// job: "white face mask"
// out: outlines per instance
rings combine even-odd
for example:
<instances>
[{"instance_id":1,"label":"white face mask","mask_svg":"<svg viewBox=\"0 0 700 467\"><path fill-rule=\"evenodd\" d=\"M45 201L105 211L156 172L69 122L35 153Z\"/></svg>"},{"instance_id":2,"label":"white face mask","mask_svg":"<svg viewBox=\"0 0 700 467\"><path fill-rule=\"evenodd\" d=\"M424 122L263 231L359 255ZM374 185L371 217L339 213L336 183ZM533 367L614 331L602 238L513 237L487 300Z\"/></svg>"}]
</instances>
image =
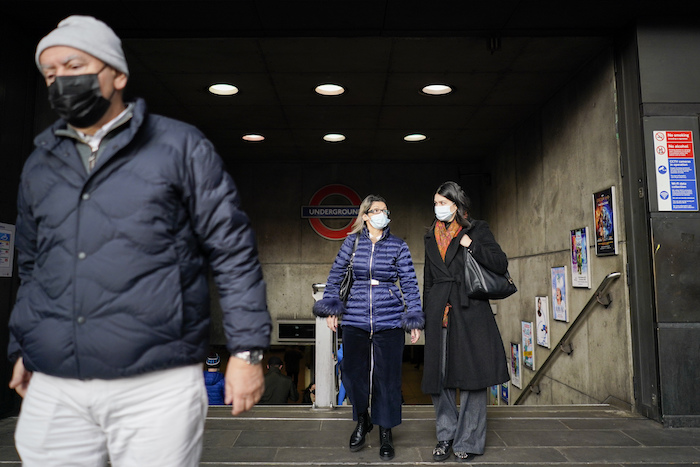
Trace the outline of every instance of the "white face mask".
<instances>
[{"instance_id":1,"label":"white face mask","mask_svg":"<svg viewBox=\"0 0 700 467\"><path fill-rule=\"evenodd\" d=\"M437 219L445 222L450 220L454 214L451 210L452 205L444 206L440 205L434 207L435 214Z\"/></svg>"},{"instance_id":2,"label":"white face mask","mask_svg":"<svg viewBox=\"0 0 700 467\"><path fill-rule=\"evenodd\" d=\"M371 216L369 220L371 225L378 230L382 230L389 224L390 220L384 212Z\"/></svg>"}]
</instances>

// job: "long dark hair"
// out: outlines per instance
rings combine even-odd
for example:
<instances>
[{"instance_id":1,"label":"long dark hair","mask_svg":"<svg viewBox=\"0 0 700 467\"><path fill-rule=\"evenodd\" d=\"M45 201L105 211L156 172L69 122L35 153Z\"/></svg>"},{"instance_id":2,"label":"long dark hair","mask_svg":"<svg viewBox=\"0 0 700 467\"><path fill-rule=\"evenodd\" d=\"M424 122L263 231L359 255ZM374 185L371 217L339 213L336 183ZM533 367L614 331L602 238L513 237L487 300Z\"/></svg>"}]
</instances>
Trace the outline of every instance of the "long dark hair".
<instances>
[{"instance_id":1,"label":"long dark hair","mask_svg":"<svg viewBox=\"0 0 700 467\"><path fill-rule=\"evenodd\" d=\"M455 220L460 225L467 230L471 228L470 216L469 214L471 210L471 201L460 186L460 185L452 181L446 181L436 191L436 193L455 203L457 208Z\"/></svg>"}]
</instances>

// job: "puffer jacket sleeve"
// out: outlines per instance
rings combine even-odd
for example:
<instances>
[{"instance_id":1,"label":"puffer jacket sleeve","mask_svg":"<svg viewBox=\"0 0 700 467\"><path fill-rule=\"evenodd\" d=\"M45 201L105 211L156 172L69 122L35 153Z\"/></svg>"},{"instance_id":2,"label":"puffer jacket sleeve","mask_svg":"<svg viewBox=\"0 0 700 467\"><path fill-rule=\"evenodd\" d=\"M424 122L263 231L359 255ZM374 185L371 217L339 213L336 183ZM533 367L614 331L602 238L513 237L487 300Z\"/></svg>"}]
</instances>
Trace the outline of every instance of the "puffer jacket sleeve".
<instances>
[{"instance_id":1,"label":"puffer jacket sleeve","mask_svg":"<svg viewBox=\"0 0 700 467\"><path fill-rule=\"evenodd\" d=\"M17 256L19 277L21 282L17 294L16 303L26 300L32 278L36 255L37 227L30 209L29 204L26 200L25 187L24 183L20 183L20 189L18 195L18 214L16 222L16 231L15 246L18 252ZM21 354L21 349L13 333L10 331L8 350L8 356L11 361L16 361Z\"/></svg>"},{"instance_id":2,"label":"puffer jacket sleeve","mask_svg":"<svg viewBox=\"0 0 700 467\"><path fill-rule=\"evenodd\" d=\"M342 244L332 266L327 280L323 298L315 303L313 309L313 314L319 317L334 316L340 316L346 311L345 306L339 298L339 294L340 284L347 268L353 251L355 239L358 234L347 236Z\"/></svg>"},{"instance_id":3,"label":"puffer jacket sleeve","mask_svg":"<svg viewBox=\"0 0 700 467\"><path fill-rule=\"evenodd\" d=\"M224 167L222 161L208 140L201 138L191 150L184 194L199 243L208 259L219 294L228 349L232 353L247 350L268 348L270 340L271 321L266 302L266 287L258 257L257 246L249 219L240 208L240 201L236 186Z\"/></svg>"},{"instance_id":4,"label":"puffer jacket sleeve","mask_svg":"<svg viewBox=\"0 0 700 467\"><path fill-rule=\"evenodd\" d=\"M407 244L403 242L396 262L400 285L406 307L406 311L402 314L401 321L401 326L404 330L409 331L413 329L423 329L425 322L425 316L422 309L419 290L415 270L409 248Z\"/></svg>"}]
</instances>

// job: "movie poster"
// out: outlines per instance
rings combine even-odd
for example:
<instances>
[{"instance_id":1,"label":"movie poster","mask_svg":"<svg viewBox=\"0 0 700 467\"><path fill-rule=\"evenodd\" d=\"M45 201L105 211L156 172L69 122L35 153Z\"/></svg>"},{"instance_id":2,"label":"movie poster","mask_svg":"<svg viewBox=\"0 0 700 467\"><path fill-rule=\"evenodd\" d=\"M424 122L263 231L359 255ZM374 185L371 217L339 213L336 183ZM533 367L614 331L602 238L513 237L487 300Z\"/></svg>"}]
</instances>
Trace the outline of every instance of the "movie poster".
<instances>
[{"instance_id":1,"label":"movie poster","mask_svg":"<svg viewBox=\"0 0 700 467\"><path fill-rule=\"evenodd\" d=\"M521 321L522 337L522 345L523 363L524 367L528 368L534 371L535 369L535 352L533 332L533 322Z\"/></svg>"},{"instance_id":2,"label":"movie poster","mask_svg":"<svg viewBox=\"0 0 700 467\"><path fill-rule=\"evenodd\" d=\"M510 345L511 350L510 357L510 362L511 382L518 388L522 389L522 380L521 376L522 360L521 345L518 343L513 343L513 341Z\"/></svg>"},{"instance_id":3,"label":"movie poster","mask_svg":"<svg viewBox=\"0 0 700 467\"><path fill-rule=\"evenodd\" d=\"M505 382L500 385L501 391L501 399L504 403L505 405L509 405L509 386L510 382L508 381L506 382Z\"/></svg>"},{"instance_id":4,"label":"movie poster","mask_svg":"<svg viewBox=\"0 0 700 467\"><path fill-rule=\"evenodd\" d=\"M570 231L571 241L571 256L572 278L572 287L578 287L591 288L590 272L588 240L588 235L589 229L585 227L576 229Z\"/></svg>"},{"instance_id":5,"label":"movie poster","mask_svg":"<svg viewBox=\"0 0 700 467\"><path fill-rule=\"evenodd\" d=\"M605 190L593 194L593 204L596 252L596 256L605 256L618 254L618 247L616 239L617 229L617 219L615 186L613 186Z\"/></svg>"},{"instance_id":6,"label":"movie poster","mask_svg":"<svg viewBox=\"0 0 700 467\"><path fill-rule=\"evenodd\" d=\"M500 399L499 395L500 389L500 385L494 385L489 388L488 403L488 405L500 405Z\"/></svg>"},{"instance_id":7,"label":"movie poster","mask_svg":"<svg viewBox=\"0 0 700 467\"><path fill-rule=\"evenodd\" d=\"M548 297L544 296L535 297L536 319L536 326L537 344L550 349L549 317L548 306Z\"/></svg>"},{"instance_id":8,"label":"movie poster","mask_svg":"<svg viewBox=\"0 0 700 467\"><path fill-rule=\"evenodd\" d=\"M566 266L557 267L551 268L551 285L552 291L553 319L555 320L568 322L569 320L567 298L568 300L567 281Z\"/></svg>"}]
</instances>

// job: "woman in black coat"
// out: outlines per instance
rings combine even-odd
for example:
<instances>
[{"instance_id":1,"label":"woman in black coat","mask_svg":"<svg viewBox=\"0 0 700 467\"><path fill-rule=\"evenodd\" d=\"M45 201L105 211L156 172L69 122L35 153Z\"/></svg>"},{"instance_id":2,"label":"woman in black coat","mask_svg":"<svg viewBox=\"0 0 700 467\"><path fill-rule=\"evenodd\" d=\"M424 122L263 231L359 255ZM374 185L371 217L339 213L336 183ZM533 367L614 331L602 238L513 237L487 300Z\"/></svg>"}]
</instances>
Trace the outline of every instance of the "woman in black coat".
<instances>
[{"instance_id":1,"label":"woman in black coat","mask_svg":"<svg viewBox=\"0 0 700 467\"><path fill-rule=\"evenodd\" d=\"M433 452L434 460L441 461L447 459L453 450L458 460L467 461L485 452L487 387L509 381L506 357L502 340L488 300L469 299L463 286L464 276L463 248L467 248L481 265L497 273L505 273L507 269L507 257L496 241L486 222L469 217L470 201L456 182L447 182L440 186L434 196L436 221L425 237L424 293L425 329L425 364L422 383L423 392L431 395L436 413L436 431L438 442ZM456 389L460 390L460 411L456 404Z\"/></svg>"}]
</instances>

